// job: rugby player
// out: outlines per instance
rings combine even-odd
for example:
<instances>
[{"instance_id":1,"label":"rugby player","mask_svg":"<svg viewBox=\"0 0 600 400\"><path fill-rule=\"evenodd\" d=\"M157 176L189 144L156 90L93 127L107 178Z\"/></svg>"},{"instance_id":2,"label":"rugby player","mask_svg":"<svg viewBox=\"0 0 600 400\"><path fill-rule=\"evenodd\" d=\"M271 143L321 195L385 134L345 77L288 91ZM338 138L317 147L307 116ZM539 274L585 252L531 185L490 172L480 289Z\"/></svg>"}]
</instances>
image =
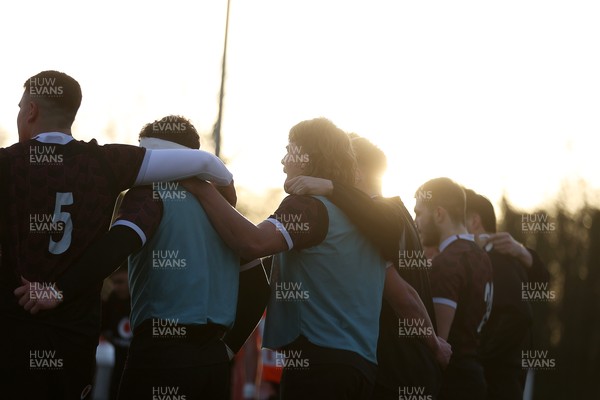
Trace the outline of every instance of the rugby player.
<instances>
[{"instance_id":1,"label":"rugby player","mask_svg":"<svg viewBox=\"0 0 600 400\"><path fill-rule=\"evenodd\" d=\"M484 400L486 395L486 386L482 366L477 354L480 333L491 312L493 295L492 268L487 254L475 244L473 236L468 234L465 224L465 193L459 185L447 178L437 178L426 182L416 191L415 220L424 246L437 246L440 252L433 260L430 276L431 288L437 323L438 334L449 342L453 351L449 364L443 375L439 399Z\"/></svg>"},{"instance_id":2,"label":"rugby player","mask_svg":"<svg viewBox=\"0 0 600 400\"><path fill-rule=\"evenodd\" d=\"M297 194L316 194L325 195L345 213L354 224L379 248L385 258L394 261L394 268L387 269L386 278L386 288L393 285L394 276L398 282L399 290L405 297L399 319L388 298L389 294L385 290L380 319L380 329L378 345L378 373L373 399L397 399L399 394L415 390L434 400L439 390L442 367L446 367L448 359L441 358L434 330L435 317L429 283L428 268L420 242L414 222L399 197L387 199L381 197L381 179L387 167L387 160L384 152L365 138L351 133L353 147L358 163L356 187L314 177L300 176L286 182L286 192ZM418 325L420 329L412 329L407 325ZM422 339L429 337L427 343Z\"/></svg>"},{"instance_id":3,"label":"rugby player","mask_svg":"<svg viewBox=\"0 0 600 400\"><path fill-rule=\"evenodd\" d=\"M132 146L111 144L100 147L95 140L86 143L73 138L71 128L82 99L80 84L68 75L55 71L44 71L25 81L17 119L19 142L7 148L0 149L0 232L1 254L0 279L0 313L5 329L0 330L0 352L3 356L2 375L5 382L2 393L9 398L62 399L87 397L90 391L100 328L100 291L102 280L74 295L79 288L77 282L61 283L60 279L92 243L99 240L108 228L115 200L120 192L133 186L197 175L233 190L231 174L219 159L209 153L196 150L148 150ZM46 303L63 302L62 306L41 315L33 315L19 305L13 292L17 287L26 294L26 298L19 296L29 308ZM109 248L129 234L129 229L120 227L116 239L102 245ZM28 302L32 297L43 302ZM29 285L27 281L36 281L36 286Z\"/></svg>"},{"instance_id":4,"label":"rugby player","mask_svg":"<svg viewBox=\"0 0 600 400\"><path fill-rule=\"evenodd\" d=\"M479 351L487 385L487 400L522 400L527 370L522 368L522 352L531 348L533 314L530 304L522 297L522 287L529 282L548 283L549 273L536 252L523 246L506 232L496 232L496 218L493 205L487 198L466 188L466 226L469 232L481 239L481 246L488 251L493 270L494 296L491 314L482 331Z\"/></svg>"},{"instance_id":5,"label":"rugby player","mask_svg":"<svg viewBox=\"0 0 600 400\"><path fill-rule=\"evenodd\" d=\"M216 229L227 243L244 258L251 259L276 252L271 275L271 297L268 307L263 342L263 346L274 350L285 362L281 383L281 399L369 399L376 376L376 349L378 333L378 320L385 277L386 263L377 251L336 206L324 197L290 195L284 199L277 210L270 218L256 226L239 214L209 185L198 181L186 186L201 202ZM301 122L290 129L287 153L282 161L288 180L301 174L320 177L352 184L355 178L355 160L349 139L345 133L328 120L319 118Z\"/></svg>"}]
</instances>

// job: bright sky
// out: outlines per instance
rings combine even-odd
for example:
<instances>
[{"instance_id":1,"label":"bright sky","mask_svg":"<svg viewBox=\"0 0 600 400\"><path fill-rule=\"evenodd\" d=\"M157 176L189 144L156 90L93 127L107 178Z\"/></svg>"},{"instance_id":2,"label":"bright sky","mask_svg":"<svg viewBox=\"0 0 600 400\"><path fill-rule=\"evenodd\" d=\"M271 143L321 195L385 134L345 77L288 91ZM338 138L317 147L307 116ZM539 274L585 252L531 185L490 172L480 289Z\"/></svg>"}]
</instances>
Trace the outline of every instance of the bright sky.
<instances>
[{"instance_id":1,"label":"bright sky","mask_svg":"<svg viewBox=\"0 0 600 400\"><path fill-rule=\"evenodd\" d=\"M585 180L597 196L600 186L598 151L600 147L600 4L596 1L471 1L231 0L228 66L224 115L222 152L239 184L259 194L271 187L281 187L284 177L280 163L290 127L302 120L324 115L342 128L370 138L385 151L390 160L384 193L391 195L399 194L412 209L415 188L432 177L448 176L497 202L504 192L515 205L529 210L556 195L563 180ZM77 139L137 144L137 134L143 125L170 113L187 115L201 132L209 133L216 118L226 6L226 0L150 2L102 1L91 7L90 2L57 0L6 3L0 15L2 70L0 77L0 145L16 142L16 117L24 80L42 70L55 68L74 76L83 87L84 99L73 131ZM567 198L579 202L584 196L575 183Z\"/></svg>"}]
</instances>

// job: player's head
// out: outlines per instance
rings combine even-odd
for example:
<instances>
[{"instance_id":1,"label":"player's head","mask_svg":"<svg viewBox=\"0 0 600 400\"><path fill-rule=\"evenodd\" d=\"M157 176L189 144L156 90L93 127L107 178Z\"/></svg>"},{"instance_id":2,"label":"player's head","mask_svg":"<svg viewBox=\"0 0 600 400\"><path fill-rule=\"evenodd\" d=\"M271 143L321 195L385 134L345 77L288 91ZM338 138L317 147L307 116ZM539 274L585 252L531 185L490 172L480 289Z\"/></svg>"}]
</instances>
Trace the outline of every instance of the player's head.
<instances>
[{"instance_id":1,"label":"player's head","mask_svg":"<svg viewBox=\"0 0 600 400\"><path fill-rule=\"evenodd\" d=\"M61 72L49 70L38 73L25 81L24 86L24 92L19 103L20 110L17 119L17 124L20 141L28 140L37 134L49 131L65 131L69 133L82 99L82 93L79 83L67 74Z\"/></svg>"},{"instance_id":2,"label":"player's head","mask_svg":"<svg viewBox=\"0 0 600 400\"><path fill-rule=\"evenodd\" d=\"M356 161L348 135L329 120L324 118L317 118L310 120L303 121L291 128L288 139L287 153L281 161L288 180L299 175L313 176L353 185L355 181Z\"/></svg>"},{"instance_id":3,"label":"player's head","mask_svg":"<svg viewBox=\"0 0 600 400\"><path fill-rule=\"evenodd\" d=\"M357 186L375 186L380 188L381 184L381 180L387 168L387 157L383 151L369 140L354 133L347 134L351 138L351 142L357 162Z\"/></svg>"},{"instance_id":4,"label":"player's head","mask_svg":"<svg viewBox=\"0 0 600 400\"><path fill-rule=\"evenodd\" d=\"M170 115L145 125L140 132L139 136L140 142L140 146L147 148L165 149L168 148L181 148L200 149L200 137L194 125L187 119L181 116L174 115Z\"/></svg>"},{"instance_id":5,"label":"player's head","mask_svg":"<svg viewBox=\"0 0 600 400\"><path fill-rule=\"evenodd\" d=\"M466 226L468 231L475 234L488 233L496 233L496 218L493 205L486 197L479 194L470 189L465 189L466 199Z\"/></svg>"},{"instance_id":6,"label":"player's head","mask_svg":"<svg viewBox=\"0 0 600 400\"><path fill-rule=\"evenodd\" d=\"M415 221L419 230L423 244L426 246L432 246L439 245L441 238L442 231L451 228L464 226L465 222L465 194L463 188L449 178L437 178L426 182L415 193L416 202L415 209Z\"/></svg>"}]
</instances>

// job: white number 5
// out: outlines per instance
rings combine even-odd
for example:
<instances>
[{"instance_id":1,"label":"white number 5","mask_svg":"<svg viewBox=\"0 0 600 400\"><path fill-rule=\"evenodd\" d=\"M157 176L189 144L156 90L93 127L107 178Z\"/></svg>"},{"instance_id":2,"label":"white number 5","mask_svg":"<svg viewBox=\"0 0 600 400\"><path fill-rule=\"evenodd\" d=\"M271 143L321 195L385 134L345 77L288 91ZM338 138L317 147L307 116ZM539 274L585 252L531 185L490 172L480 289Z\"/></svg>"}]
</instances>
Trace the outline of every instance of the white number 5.
<instances>
[{"instance_id":1,"label":"white number 5","mask_svg":"<svg viewBox=\"0 0 600 400\"><path fill-rule=\"evenodd\" d=\"M62 212L62 205L69 205L73 204L73 197L72 192L57 192L56 195L55 207L53 217L53 222L63 222L64 224L62 238L57 242L50 237L48 250L52 254L58 255L63 253L70 247L73 227L70 212Z\"/></svg>"}]
</instances>

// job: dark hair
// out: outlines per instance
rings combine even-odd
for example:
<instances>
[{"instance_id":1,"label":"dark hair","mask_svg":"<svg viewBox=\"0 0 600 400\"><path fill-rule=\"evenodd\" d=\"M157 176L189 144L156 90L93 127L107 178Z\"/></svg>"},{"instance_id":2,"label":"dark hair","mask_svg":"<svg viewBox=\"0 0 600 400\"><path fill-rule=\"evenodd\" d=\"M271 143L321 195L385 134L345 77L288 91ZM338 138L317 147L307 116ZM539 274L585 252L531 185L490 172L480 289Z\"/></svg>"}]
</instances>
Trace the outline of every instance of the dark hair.
<instances>
[{"instance_id":1,"label":"dark hair","mask_svg":"<svg viewBox=\"0 0 600 400\"><path fill-rule=\"evenodd\" d=\"M356 161L348 135L329 120L325 118L315 118L315 119L303 121L291 128L289 135L289 142L301 147L303 152L308 153L308 161L304 175L318 177L351 185L355 184Z\"/></svg>"},{"instance_id":2,"label":"dark hair","mask_svg":"<svg viewBox=\"0 0 600 400\"><path fill-rule=\"evenodd\" d=\"M170 115L164 117L161 119L145 125L140 132L139 138L150 137L161 139L173 142L189 148L196 149L200 149L200 137L195 127L189 120L184 117L175 115Z\"/></svg>"},{"instance_id":3,"label":"dark hair","mask_svg":"<svg viewBox=\"0 0 600 400\"><path fill-rule=\"evenodd\" d=\"M470 189L464 189L466 197L466 215L475 214L479 214L485 232L496 233L496 218L494 208L491 202L485 197Z\"/></svg>"},{"instance_id":4,"label":"dark hair","mask_svg":"<svg viewBox=\"0 0 600 400\"><path fill-rule=\"evenodd\" d=\"M41 108L52 113L54 118L62 118L64 123L70 126L73 122L81 104L82 96L81 88L78 82L73 78L62 72L50 70L43 71L25 81L24 86L25 90L30 100L35 102Z\"/></svg>"},{"instance_id":5,"label":"dark hair","mask_svg":"<svg viewBox=\"0 0 600 400\"><path fill-rule=\"evenodd\" d=\"M415 193L415 198L423 200L424 204L430 209L438 206L444 208L447 212L451 220L455 223L465 223L465 193L462 187L450 179L445 177L431 179L421 186Z\"/></svg>"},{"instance_id":6,"label":"dark hair","mask_svg":"<svg viewBox=\"0 0 600 400\"><path fill-rule=\"evenodd\" d=\"M374 177L381 177L387 168L387 158L384 152L380 148L364 137L361 137L354 133L349 133L348 135L351 139L351 143L355 154L358 166Z\"/></svg>"}]
</instances>

